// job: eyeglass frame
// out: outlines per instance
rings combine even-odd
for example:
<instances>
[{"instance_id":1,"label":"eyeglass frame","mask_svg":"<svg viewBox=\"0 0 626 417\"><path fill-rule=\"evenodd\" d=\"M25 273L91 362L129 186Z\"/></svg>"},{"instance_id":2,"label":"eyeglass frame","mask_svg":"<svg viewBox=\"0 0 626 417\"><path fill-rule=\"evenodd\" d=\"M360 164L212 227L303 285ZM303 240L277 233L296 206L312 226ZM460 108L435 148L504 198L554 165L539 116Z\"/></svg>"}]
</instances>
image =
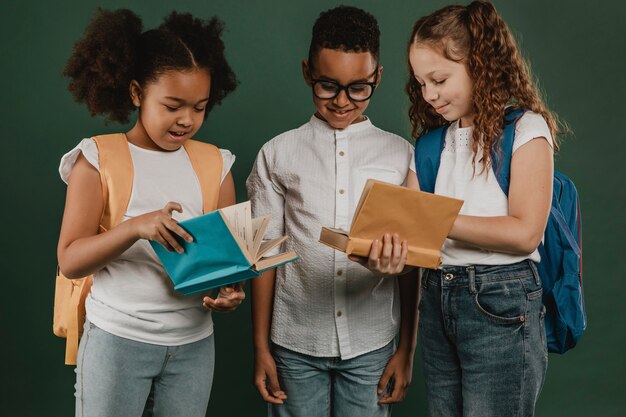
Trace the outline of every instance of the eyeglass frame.
<instances>
[{"instance_id":1,"label":"eyeglass frame","mask_svg":"<svg viewBox=\"0 0 626 417\"><path fill-rule=\"evenodd\" d=\"M336 98L341 92L341 91L345 91L347 96L349 100L356 102L364 102L370 99L378 85L378 75L380 71L380 65L377 65L373 75L374 75L375 79L371 82L367 82L359 81L350 83L346 85L342 85L335 80L329 79L317 79L313 78L309 68L309 75L311 83L311 88L314 96L321 100L332 100ZM350 96L349 89L352 85L357 85L362 84L369 85L372 89L370 94L367 98L363 99L354 99ZM336 85L337 89L335 95L331 97L319 97L315 92L315 85L322 82L329 83Z\"/></svg>"}]
</instances>

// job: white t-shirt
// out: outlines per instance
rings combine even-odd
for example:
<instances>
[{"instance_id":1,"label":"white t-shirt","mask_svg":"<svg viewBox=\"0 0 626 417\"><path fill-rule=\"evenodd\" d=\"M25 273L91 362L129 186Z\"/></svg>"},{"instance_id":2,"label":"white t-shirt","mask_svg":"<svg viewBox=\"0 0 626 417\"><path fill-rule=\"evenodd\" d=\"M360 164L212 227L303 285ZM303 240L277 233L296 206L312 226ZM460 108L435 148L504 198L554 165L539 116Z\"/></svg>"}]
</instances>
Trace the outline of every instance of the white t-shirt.
<instances>
[{"instance_id":1,"label":"white t-shirt","mask_svg":"<svg viewBox=\"0 0 626 417\"><path fill-rule=\"evenodd\" d=\"M335 129L313 115L308 123L277 136L262 147L246 183L254 217L271 213L272 221L265 236L272 238L288 235L285 249L295 250L300 259L277 269L271 335L272 342L294 351L318 357L338 357L349 359L385 346L397 335L400 318L400 307L397 280L393 278L380 278L362 266L348 259L347 255L318 242L322 225L348 230L356 207L367 179L372 178L396 184L404 184L409 169L413 167L413 148L405 139L373 126L369 119L340 130Z\"/></svg>"},{"instance_id":2,"label":"white t-shirt","mask_svg":"<svg viewBox=\"0 0 626 417\"><path fill-rule=\"evenodd\" d=\"M148 241L142 239L135 243L117 258L95 273L92 290L86 301L87 319L104 330L118 336L142 342L170 346L191 343L202 339L212 334L213 328L211 313L201 305L203 294L185 296L175 291L171 281ZM183 208L183 213L173 212L173 217L179 221L202 215L201 188L186 151L182 148L173 152L163 152L144 149L129 143L134 172L132 192L123 221L153 211L161 209L170 201L179 202ZM73 167L80 153L98 170L98 148L92 139L83 139L76 147L62 157L59 170L62 179L67 183ZM222 181L236 159L228 150L220 150L223 158Z\"/></svg>"},{"instance_id":3,"label":"white t-shirt","mask_svg":"<svg viewBox=\"0 0 626 417\"><path fill-rule=\"evenodd\" d=\"M441 162L435 185L435 193L464 200L460 214L487 217L508 215L508 199L500 187L492 168L487 172L481 171L481 166L482 148L478 150L475 176L472 163L472 127L460 128L459 121L454 121L447 130L444 148L441 155ZM540 258L537 249L530 255L515 255L482 249L456 240L446 239L442 248L442 264L460 266L473 265L503 265L515 263L528 258L538 262ZM513 150L513 154L522 146L535 138L544 137L552 145L553 140L547 124L541 115L527 111L516 123Z\"/></svg>"}]
</instances>

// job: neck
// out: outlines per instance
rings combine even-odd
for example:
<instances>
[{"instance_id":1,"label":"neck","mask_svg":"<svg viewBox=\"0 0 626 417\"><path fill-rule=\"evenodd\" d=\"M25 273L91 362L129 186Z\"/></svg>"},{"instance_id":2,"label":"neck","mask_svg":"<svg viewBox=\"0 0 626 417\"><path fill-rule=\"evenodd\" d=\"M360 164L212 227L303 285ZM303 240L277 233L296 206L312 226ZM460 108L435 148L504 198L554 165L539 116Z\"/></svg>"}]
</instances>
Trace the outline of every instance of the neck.
<instances>
[{"instance_id":1,"label":"neck","mask_svg":"<svg viewBox=\"0 0 626 417\"><path fill-rule=\"evenodd\" d=\"M138 118L134 126L126 134L127 140L134 145L144 149L153 150L157 150L162 151L163 149L159 148L149 136L141 122L140 118Z\"/></svg>"}]
</instances>

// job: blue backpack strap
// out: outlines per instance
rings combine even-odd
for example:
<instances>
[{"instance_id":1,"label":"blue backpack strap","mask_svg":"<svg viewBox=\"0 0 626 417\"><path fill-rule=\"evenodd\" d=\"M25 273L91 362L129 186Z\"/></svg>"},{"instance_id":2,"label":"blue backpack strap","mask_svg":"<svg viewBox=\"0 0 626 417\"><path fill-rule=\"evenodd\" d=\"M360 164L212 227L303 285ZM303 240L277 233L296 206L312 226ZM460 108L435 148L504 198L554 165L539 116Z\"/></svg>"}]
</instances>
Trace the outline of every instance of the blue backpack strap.
<instances>
[{"instance_id":1,"label":"blue backpack strap","mask_svg":"<svg viewBox=\"0 0 626 417\"><path fill-rule=\"evenodd\" d=\"M446 131L449 125L445 125L425 133L418 138L415 145L415 167L421 192L422 191L434 193L436 178L440 164L441 154L444 147Z\"/></svg>"},{"instance_id":2,"label":"blue backpack strap","mask_svg":"<svg viewBox=\"0 0 626 417\"><path fill-rule=\"evenodd\" d=\"M496 150L492 148L491 153L492 163L492 167L498 182L504 194L508 197L510 178L510 174L516 123L519 118L524 114L524 110L518 109L514 109L505 113L502 137L499 148Z\"/></svg>"}]
</instances>

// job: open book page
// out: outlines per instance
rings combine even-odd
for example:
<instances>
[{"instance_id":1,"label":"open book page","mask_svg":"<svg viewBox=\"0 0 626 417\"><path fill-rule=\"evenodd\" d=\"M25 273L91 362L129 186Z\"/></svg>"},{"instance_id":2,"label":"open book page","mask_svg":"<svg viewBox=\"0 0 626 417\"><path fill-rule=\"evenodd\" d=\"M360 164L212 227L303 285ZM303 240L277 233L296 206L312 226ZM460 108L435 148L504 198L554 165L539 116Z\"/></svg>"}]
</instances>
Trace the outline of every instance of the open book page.
<instances>
[{"instance_id":1,"label":"open book page","mask_svg":"<svg viewBox=\"0 0 626 417\"><path fill-rule=\"evenodd\" d=\"M279 253L279 254L262 259L255 263L254 269L259 272L294 260L298 258L297 254L293 251L289 251L287 252Z\"/></svg>"},{"instance_id":2,"label":"open book page","mask_svg":"<svg viewBox=\"0 0 626 417\"><path fill-rule=\"evenodd\" d=\"M253 258L257 259L257 255L261 246L264 236L271 219L271 215L268 215L252 219L252 226L253 244L250 252Z\"/></svg>"},{"instance_id":3,"label":"open book page","mask_svg":"<svg viewBox=\"0 0 626 417\"><path fill-rule=\"evenodd\" d=\"M252 254L253 242L253 233L250 202L246 201L238 204L220 209L220 211L225 218L231 230L235 236L242 241L249 255Z\"/></svg>"},{"instance_id":4,"label":"open book page","mask_svg":"<svg viewBox=\"0 0 626 417\"><path fill-rule=\"evenodd\" d=\"M278 238L262 242L258 251L254 258L256 262L263 257L263 255L275 248L281 244L286 240L287 240L287 236L283 236Z\"/></svg>"}]
</instances>

